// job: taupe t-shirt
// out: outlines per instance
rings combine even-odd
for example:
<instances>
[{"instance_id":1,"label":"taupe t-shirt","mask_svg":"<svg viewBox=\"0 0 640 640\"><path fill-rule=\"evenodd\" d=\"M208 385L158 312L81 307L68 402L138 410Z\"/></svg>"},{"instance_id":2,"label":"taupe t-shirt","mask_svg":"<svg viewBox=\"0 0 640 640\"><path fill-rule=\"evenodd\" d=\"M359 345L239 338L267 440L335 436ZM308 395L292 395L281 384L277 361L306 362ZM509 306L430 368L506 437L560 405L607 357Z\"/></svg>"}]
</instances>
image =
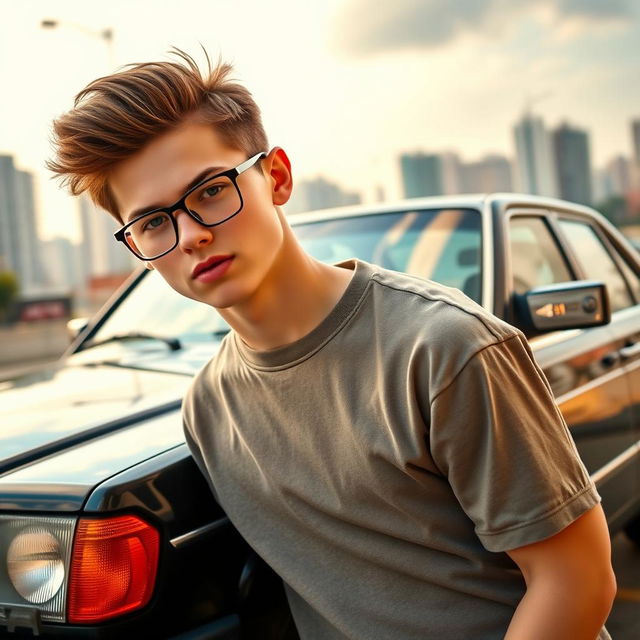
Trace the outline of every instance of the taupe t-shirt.
<instances>
[{"instance_id":1,"label":"taupe t-shirt","mask_svg":"<svg viewBox=\"0 0 640 640\"><path fill-rule=\"evenodd\" d=\"M197 375L184 402L185 437L223 509L246 540L283 578L300 637L311 640L501 639L526 588L520 573L504 551L543 539L558 532L600 501L523 334L493 316L454 289L355 260L340 265L356 272L335 308L316 329L295 343L267 352L252 351L233 332L226 337L217 356Z\"/></svg>"}]
</instances>

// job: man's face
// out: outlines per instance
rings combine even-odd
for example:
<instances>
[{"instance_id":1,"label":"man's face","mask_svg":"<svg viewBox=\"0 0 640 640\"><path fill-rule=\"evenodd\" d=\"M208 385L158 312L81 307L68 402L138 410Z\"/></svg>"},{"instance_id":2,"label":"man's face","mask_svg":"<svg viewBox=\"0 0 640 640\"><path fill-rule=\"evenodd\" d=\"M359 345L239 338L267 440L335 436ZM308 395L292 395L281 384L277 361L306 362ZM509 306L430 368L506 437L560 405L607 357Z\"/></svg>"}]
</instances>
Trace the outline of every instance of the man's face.
<instances>
[{"instance_id":1,"label":"man's face","mask_svg":"<svg viewBox=\"0 0 640 640\"><path fill-rule=\"evenodd\" d=\"M240 213L221 225L209 228L203 226L182 210L174 211L180 240L174 250L150 263L175 290L184 295L222 309L246 303L268 279L281 253L284 237L283 226L274 203L281 203L282 195L278 193L278 171L271 171L271 167L287 170L288 166L274 150L262 161L265 165L265 175L256 167L243 172L236 180L245 203ZM248 159L245 153L227 146L211 125L187 122L177 128L156 138L139 152L116 165L109 177L109 184L113 192L124 224L146 210L170 205L177 201L199 175L216 173L235 167Z\"/></svg>"}]
</instances>

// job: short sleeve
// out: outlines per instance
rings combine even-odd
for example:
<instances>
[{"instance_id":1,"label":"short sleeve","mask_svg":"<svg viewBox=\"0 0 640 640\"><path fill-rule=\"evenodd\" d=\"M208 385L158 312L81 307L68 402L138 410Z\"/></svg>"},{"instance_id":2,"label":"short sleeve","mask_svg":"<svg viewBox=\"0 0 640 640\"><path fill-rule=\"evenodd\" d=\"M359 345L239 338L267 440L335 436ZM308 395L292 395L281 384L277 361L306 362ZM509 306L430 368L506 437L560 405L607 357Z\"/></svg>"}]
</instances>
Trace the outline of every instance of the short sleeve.
<instances>
[{"instance_id":1,"label":"short sleeve","mask_svg":"<svg viewBox=\"0 0 640 640\"><path fill-rule=\"evenodd\" d=\"M545 539L557 533L599 502L600 498L579 457L572 438L542 372L534 361L529 345L520 333L484 348L471 357L450 383L435 396L431 403L429 436L432 456L439 469L445 474L460 504L475 526L476 534L489 551L504 551Z\"/></svg>"}]
</instances>

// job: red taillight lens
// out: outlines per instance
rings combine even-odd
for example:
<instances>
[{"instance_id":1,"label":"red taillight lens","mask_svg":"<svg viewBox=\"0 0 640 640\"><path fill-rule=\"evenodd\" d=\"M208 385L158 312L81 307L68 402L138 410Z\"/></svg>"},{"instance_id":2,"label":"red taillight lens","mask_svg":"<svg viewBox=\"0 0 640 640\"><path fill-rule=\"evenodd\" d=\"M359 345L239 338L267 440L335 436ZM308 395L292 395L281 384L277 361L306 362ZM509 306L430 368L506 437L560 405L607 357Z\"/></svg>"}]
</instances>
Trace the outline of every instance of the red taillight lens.
<instances>
[{"instance_id":1,"label":"red taillight lens","mask_svg":"<svg viewBox=\"0 0 640 640\"><path fill-rule=\"evenodd\" d=\"M151 526L136 516L121 516L99 520L80 519L76 531L71 561L68 603L68 621L74 623L99 622L144 606L149 600L153 591L157 569L159 549L159 532Z\"/></svg>"}]
</instances>

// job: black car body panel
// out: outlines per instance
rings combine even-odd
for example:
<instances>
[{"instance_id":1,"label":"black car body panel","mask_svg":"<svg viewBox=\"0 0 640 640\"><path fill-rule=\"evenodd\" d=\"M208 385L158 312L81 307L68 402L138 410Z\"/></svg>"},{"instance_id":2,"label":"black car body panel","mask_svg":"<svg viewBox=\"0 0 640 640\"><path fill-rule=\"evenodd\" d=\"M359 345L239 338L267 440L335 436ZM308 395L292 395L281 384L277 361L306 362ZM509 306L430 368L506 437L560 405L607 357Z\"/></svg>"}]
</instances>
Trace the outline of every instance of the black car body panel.
<instances>
[{"instance_id":1,"label":"black car body panel","mask_svg":"<svg viewBox=\"0 0 640 640\"><path fill-rule=\"evenodd\" d=\"M128 424L135 424L147 414L166 411L178 404L189 381L184 375L169 376L152 369L142 370L100 363L77 364L70 362L65 366L60 366L19 378L3 393L2 410L5 426L0 434L0 449L2 453L0 473L55 452L99 434L103 434Z\"/></svg>"}]
</instances>

